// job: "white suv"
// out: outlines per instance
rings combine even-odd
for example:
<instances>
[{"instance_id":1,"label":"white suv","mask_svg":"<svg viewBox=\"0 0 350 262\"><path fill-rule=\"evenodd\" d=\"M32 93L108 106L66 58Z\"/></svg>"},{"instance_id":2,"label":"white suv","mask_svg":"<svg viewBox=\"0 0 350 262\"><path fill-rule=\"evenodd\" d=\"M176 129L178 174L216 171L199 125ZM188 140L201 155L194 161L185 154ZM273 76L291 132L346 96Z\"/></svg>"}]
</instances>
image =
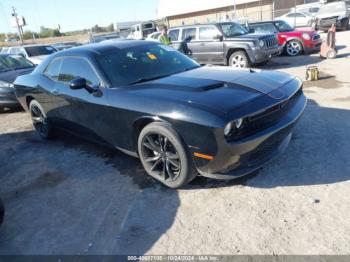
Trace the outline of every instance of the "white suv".
<instances>
[{"instance_id":1,"label":"white suv","mask_svg":"<svg viewBox=\"0 0 350 262\"><path fill-rule=\"evenodd\" d=\"M47 56L53 53L57 52L57 50L53 47L49 45L27 45L23 46L15 46L9 47L6 51L7 54L18 55L22 55L33 63L37 65L41 63Z\"/></svg>"}]
</instances>

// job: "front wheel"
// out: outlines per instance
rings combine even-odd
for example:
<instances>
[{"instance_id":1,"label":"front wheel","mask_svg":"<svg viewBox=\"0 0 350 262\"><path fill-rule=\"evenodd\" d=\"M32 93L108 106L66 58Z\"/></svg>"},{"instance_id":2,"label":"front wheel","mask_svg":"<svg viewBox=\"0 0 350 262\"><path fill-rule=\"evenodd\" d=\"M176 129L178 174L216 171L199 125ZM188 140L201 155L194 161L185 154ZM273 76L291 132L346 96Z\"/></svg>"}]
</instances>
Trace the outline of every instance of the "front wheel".
<instances>
[{"instance_id":1,"label":"front wheel","mask_svg":"<svg viewBox=\"0 0 350 262\"><path fill-rule=\"evenodd\" d=\"M342 30L345 31L349 29L349 19L344 19L342 22Z\"/></svg>"},{"instance_id":2,"label":"front wheel","mask_svg":"<svg viewBox=\"0 0 350 262\"><path fill-rule=\"evenodd\" d=\"M290 40L286 45L286 53L290 56L296 56L300 54L302 52L303 48L301 42L297 40Z\"/></svg>"},{"instance_id":3,"label":"front wheel","mask_svg":"<svg viewBox=\"0 0 350 262\"><path fill-rule=\"evenodd\" d=\"M229 59L229 65L236 68L246 68L250 66L249 58L248 58L246 53L243 51L237 51L232 54Z\"/></svg>"},{"instance_id":4,"label":"front wheel","mask_svg":"<svg viewBox=\"0 0 350 262\"><path fill-rule=\"evenodd\" d=\"M42 107L37 100L32 100L29 105L29 109L34 127L37 132L41 138L46 139L50 139L54 137L54 131L48 119L47 118L45 113Z\"/></svg>"},{"instance_id":5,"label":"front wheel","mask_svg":"<svg viewBox=\"0 0 350 262\"><path fill-rule=\"evenodd\" d=\"M151 123L144 128L141 132L138 139L138 153L143 166L148 174L170 188L178 188L190 182L196 175L192 167L192 161L184 144L176 132L172 129L170 125L163 123Z\"/></svg>"}]
</instances>

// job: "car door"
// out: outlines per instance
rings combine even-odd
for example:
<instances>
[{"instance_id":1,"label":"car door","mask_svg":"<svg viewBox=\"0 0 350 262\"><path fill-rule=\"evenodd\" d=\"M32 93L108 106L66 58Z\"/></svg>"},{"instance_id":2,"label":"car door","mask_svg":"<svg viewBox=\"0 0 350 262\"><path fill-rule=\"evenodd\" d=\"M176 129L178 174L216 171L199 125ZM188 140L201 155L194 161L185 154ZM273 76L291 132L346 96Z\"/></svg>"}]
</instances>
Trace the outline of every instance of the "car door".
<instances>
[{"instance_id":1,"label":"car door","mask_svg":"<svg viewBox=\"0 0 350 262\"><path fill-rule=\"evenodd\" d=\"M296 27L298 27L307 26L308 24L309 17L302 13L295 13L296 17Z\"/></svg>"},{"instance_id":2,"label":"car door","mask_svg":"<svg viewBox=\"0 0 350 262\"><path fill-rule=\"evenodd\" d=\"M291 13L287 15L286 16L284 20L289 24L294 27L298 26L297 25L297 21L298 17L297 17L296 13Z\"/></svg>"},{"instance_id":3,"label":"car door","mask_svg":"<svg viewBox=\"0 0 350 262\"><path fill-rule=\"evenodd\" d=\"M168 36L170 39L172 43L172 45L176 50L179 47L180 43L179 39L180 37L180 29L178 28L176 29L170 29L168 32Z\"/></svg>"},{"instance_id":4,"label":"car door","mask_svg":"<svg viewBox=\"0 0 350 262\"><path fill-rule=\"evenodd\" d=\"M61 103L61 105L58 109L58 115L63 121L63 127L88 139L98 141L103 137L105 137L105 133L108 129L107 123L109 122L104 119L107 102L106 89L101 85L102 81L95 68L88 58L78 57L63 57L58 80L53 91L53 96L56 96ZM100 89L98 93L91 93L84 89L72 90L69 85L72 80L79 78L84 78L89 86Z\"/></svg>"},{"instance_id":5,"label":"car door","mask_svg":"<svg viewBox=\"0 0 350 262\"><path fill-rule=\"evenodd\" d=\"M191 40L187 45L192 54L192 58L198 62L199 63L205 63L205 59L203 59L202 52L201 44L198 40L197 35L197 27L189 27L187 28L183 28L182 31L181 37L181 41L184 41L186 38L191 37Z\"/></svg>"},{"instance_id":6,"label":"car door","mask_svg":"<svg viewBox=\"0 0 350 262\"><path fill-rule=\"evenodd\" d=\"M198 60L202 63L215 64L222 64L224 60L224 45L222 35L215 25L209 25L207 26L200 26L198 29L198 38L196 42L198 45L198 49L197 54Z\"/></svg>"}]
</instances>

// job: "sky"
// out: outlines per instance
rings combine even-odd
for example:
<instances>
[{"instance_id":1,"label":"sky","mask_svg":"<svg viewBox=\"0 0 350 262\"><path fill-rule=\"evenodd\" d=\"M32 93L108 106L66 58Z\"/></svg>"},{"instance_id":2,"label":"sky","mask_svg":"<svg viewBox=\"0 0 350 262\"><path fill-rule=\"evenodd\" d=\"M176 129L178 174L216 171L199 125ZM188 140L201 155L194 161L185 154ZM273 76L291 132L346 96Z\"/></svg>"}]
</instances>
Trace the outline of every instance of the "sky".
<instances>
[{"instance_id":1,"label":"sky","mask_svg":"<svg viewBox=\"0 0 350 262\"><path fill-rule=\"evenodd\" d=\"M95 25L106 26L112 23L130 21L155 19L157 16L157 9L159 0L0 0L0 32L16 32L16 28L12 28L11 21L12 5L16 8L18 15L25 17L28 26L24 27L24 30L40 31L40 26L52 28L57 28L59 24L62 32L80 29L90 28Z\"/></svg>"}]
</instances>

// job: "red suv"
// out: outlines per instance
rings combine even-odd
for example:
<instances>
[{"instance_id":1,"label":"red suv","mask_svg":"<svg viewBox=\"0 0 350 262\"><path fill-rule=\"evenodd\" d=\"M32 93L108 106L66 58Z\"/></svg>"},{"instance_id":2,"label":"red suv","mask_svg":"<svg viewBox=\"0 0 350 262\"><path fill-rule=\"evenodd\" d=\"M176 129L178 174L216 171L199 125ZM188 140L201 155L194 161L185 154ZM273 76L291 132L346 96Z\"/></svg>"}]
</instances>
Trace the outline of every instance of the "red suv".
<instances>
[{"instance_id":1,"label":"red suv","mask_svg":"<svg viewBox=\"0 0 350 262\"><path fill-rule=\"evenodd\" d=\"M277 20L276 21L272 21L252 23L249 24L249 32L259 34L277 34L278 38L279 44L283 46L284 50L287 55L294 56L298 55L302 53L310 53L314 51L319 51L322 41L321 37L316 31L309 28L302 28L296 29L289 25L286 21Z\"/></svg>"}]
</instances>

